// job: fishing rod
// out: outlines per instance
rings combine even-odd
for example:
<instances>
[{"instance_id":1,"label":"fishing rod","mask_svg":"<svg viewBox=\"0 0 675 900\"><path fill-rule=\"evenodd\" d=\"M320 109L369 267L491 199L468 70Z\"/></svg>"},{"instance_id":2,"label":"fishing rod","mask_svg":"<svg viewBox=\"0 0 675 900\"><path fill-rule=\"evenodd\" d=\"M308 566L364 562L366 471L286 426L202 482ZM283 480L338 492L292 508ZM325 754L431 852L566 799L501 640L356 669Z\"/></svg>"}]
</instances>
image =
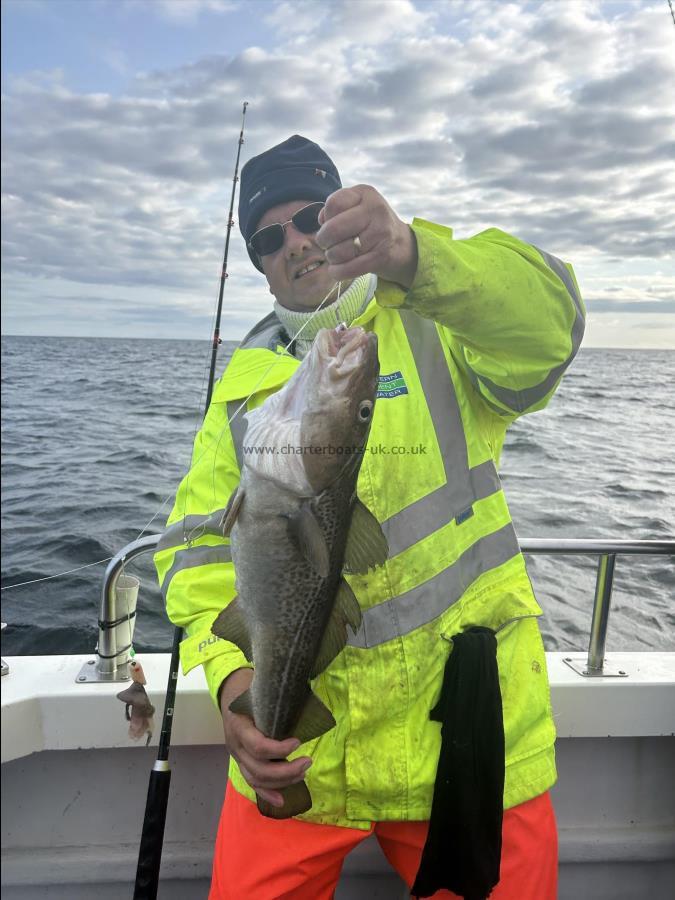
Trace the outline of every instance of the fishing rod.
<instances>
[{"instance_id":1,"label":"fishing rod","mask_svg":"<svg viewBox=\"0 0 675 900\"><path fill-rule=\"evenodd\" d=\"M156 900L158 887L171 776L171 770L168 758L171 738L179 663L179 649L184 630L177 625L174 632L163 717L157 757L150 774L144 819L138 858L133 900ZM216 317L214 329L210 370L204 412L205 418L209 408L214 386L217 355L220 344L220 326L225 282L228 278L227 265L231 230L234 223L233 213L241 149L244 142L244 122L248 102L243 102L242 121L238 144L228 219Z\"/></svg>"}]
</instances>

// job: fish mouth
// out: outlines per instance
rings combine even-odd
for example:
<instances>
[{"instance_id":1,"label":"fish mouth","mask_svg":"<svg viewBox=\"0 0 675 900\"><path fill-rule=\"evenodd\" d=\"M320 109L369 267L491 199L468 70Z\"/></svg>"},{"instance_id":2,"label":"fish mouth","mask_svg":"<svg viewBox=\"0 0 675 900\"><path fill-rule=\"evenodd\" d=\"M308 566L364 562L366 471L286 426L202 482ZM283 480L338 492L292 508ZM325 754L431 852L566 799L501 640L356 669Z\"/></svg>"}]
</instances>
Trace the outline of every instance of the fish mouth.
<instances>
[{"instance_id":1,"label":"fish mouth","mask_svg":"<svg viewBox=\"0 0 675 900\"><path fill-rule=\"evenodd\" d=\"M377 358L377 337L374 333L365 331L360 326L350 327L343 324L333 329L322 330L317 336L316 343L319 354L328 365L330 372L340 378L361 366L371 353Z\"/></svg>"}]
</instances>

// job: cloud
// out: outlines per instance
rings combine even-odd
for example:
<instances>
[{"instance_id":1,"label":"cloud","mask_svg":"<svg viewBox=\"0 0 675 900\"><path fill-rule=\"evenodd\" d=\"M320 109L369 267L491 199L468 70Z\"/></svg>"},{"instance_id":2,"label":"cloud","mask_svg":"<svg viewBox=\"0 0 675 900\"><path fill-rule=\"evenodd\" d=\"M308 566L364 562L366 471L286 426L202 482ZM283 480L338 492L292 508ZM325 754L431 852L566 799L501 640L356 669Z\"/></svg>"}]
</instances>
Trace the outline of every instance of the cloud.
<instances>
[{"instance_id":1,"label":"cloud","mask_svg":"<svg viewBox=\"0 0 675 900\"><path fill-rule=\"evenodd\" d=\"M277 44L194 60L190 65L139 74L121 96L82 93L66 87L58 71L7 81L4 103L3 246L6 303L12 308L20 296L35 309L52 309L64 289L69 296L97 293L107 314L114 315L115 299L130 296L154 315L158 307L149 298L163 292L190 317L196 297L209 305L217 287L243 99L249 101L242 161L298 131L324 144L338 164L345 183L374 183L403 217L420 216L452 225L458 238L496 225L575 263L582 289L601 308L628 314L666 309L675 294L672 259L675 242L675 118L667 86L675 80L675 62L661 4L543 3L419 3L376 0L322 4L310 2L264 4L265 19L276 30ZM236 229L232 238L227 304L234 321L252 321L271 303L264 280L252 270ZM176 17L228 11L230 3L153 3L156 14Z\"/></svg>"}]
</instances>

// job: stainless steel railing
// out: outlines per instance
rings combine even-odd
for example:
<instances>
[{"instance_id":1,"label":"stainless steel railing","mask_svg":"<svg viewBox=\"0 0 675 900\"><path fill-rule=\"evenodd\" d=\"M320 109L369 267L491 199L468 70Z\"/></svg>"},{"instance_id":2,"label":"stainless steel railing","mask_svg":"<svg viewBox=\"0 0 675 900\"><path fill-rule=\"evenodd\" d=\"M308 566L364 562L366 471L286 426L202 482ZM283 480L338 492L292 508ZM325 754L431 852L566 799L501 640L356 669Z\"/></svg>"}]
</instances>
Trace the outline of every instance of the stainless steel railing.
<instances>
[{"instance_id":1,"label":"stainless steel railing","mask_svg":"<svg viewBox=\"0 0 675 900\"><path fill-rule=\"evenodd\" d=\"M616 558L620 555L675 555L675 539L662 541L644 540L621 540L527 539L520 540L521 551L526 554L567 555L590 555L599 557L592 620L587 660L581 664L571 658L566 660L578 673L588 677L626 674L607 670L605 666L605 648ZM115 629L104 625L117 621L116 594L117 582L126 565L138 556L155 551L161 535L149 535L127 545L110 561L104 577L101 597L99 638L95 660L90 660L81 670L77 681L117 681L128 680L128 652L116 646Z\"/></svg>"},{"instance_id":2,"label":"stainless steel railing","mask_svg":"<svg viewBox=\"0 0 675 900\"><path fill-rule=\"evenodd\" d=\"M650 540L620 540L524 539L519 542L523 553L566 555L592 555L598 557L598 563L591 629L587 659L583 661L568 657L564 661L580 674L587 677L610 676L626 676L626 671L609 669L605 665L605 647L616 559L617 555L675 555L675 540L656 541Z\"/></svg>"}]
</instances>

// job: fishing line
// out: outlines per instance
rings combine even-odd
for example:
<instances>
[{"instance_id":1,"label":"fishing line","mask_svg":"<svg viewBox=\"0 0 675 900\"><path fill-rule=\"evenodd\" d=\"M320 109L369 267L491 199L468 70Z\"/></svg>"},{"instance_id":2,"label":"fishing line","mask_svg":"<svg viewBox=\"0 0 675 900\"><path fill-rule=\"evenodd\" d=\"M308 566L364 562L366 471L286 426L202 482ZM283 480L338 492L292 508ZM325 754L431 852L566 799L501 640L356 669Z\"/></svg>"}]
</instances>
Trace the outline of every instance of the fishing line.
<instances>
[{"instance_id":1,"label":"fishing line","mask_svg":"<svg viewBox=\"0 0 675 900\"><path fill-rule=\"evenodd\" d=\"M329 291L299 330L268 367L249 394L237 408L219 433L218 437L205 448L204 452L195 462L191 468L191 470L215 444L212 474L212 503L215 507L216 499L216 493L215 474L218 449L223 436L226 430L237 415L245 407L272 370L297 339L302 332L319 312L333 292L337 287L336 305L339 301L342 281L338 281ZM188 534L187 541L193 539ZM189 489L186 483L186 496ZM196 526L195 530L203 526ZM185 509L183 517L185 519Z\"/></svg>"},{"instance_id":2,"label":"fishing line","mask_svg":"<svg viewBox=\"0 0 675 900\"><path fill-rule=\"evenodd\" d=\"M262 375L247 397L242 402L227 421L219 433L203 450L197 459L191 464L186 475L185 500L182 519L186 518L186 509L189 496L189 480L191 472L210 451L214 449L214 462L212 480L213 503L215 504L216 497L215 480L215 469L217 458L217 453L223 436L234 419L256 393L259 387L312 320L324 307L332 293L337 289L336 306L339 301L341 293L341 281L338 281L329 291L296 334L276 357ZM159 515L166 505L174 496L173 491L165 499L157 511L140 532L136 539L140 539L147 529ZM198 525L188 533L183 535L187 543L202 535L193 536L193 532L197 531L204 526ZM198 428L194 428L193 445ZM336 320L339 318L335 309Z\"/></svg>"},{"instance_id":3,"label":"fishing line","mask_svg":"<svg viewBox=\"0 0 675 900\"><path fill-rule=\"evenodd\" d=\"M335 302L336 326L338 323L337 305L339 301L341 292L341 281L337 281L296 334L283 349L262 375L250 393L242 402L225 424L217 437L208 445L190 467L186 475L188 479L192 470L214 446L214 463L212 479L213 502L216 498L215 477L215 468L218 448L226 430L237 415L247 404L257 391L259 387L294 342L324 306L331 295L337 288L337 294ZM113 555L103 559L52 575L0 587L0 591L29 585L70 575L87 568L102 564L113 560ZM170 492L152 517L143 527L135 539L139 540L173 497L175 492ZM193 534L202 526L197 526L184 536L187 543L201 536ZM203 392L206 369L205 364L200 397L200 403ZM193 445L198 429L198 424L193 433ZM189 488L186 483L186 505ZM187 516L184 509L183 520Z\"/></svg>"},{"instance_id":4,"label":"fishing line","mask_svg":"<svg viewBox=\"0 0 675 900\"><path fill-rule=\"evenodd\" d=\"M322 310L333 292L337 289L335 309L336 326L340 324L337 309L341 293L341 281L338 281L328 292L298 331L263 373L254 387L227 421L217 436L205 447L200 455L190 466L186 474L185 505L182 519L185 520L187 503L189 496L189 479L192 471L208 452L214 449L214 460L212 478L213 503L216 499L216 482L215 475L218 449L226 430L241 410L245 407L272 370L318 313ZM77 572L90 567L108 562L115 557L111 556L70 570L39 578L0 587L1 591L54 579ZM165 498L157 510L140 531L135 540L139 540L174 496L173 490ZM193 533L204 527L199 525L183 536L188 543L201 535ZM208 360L204 363L199 399L199 406L203 396ZM198 421L194 427L192 444L193 448L199 428ZM220 342L219 335L214 335L214 342ZM212 323L216 322L217 312L214 312ZM227 274L224 270L223 284Z\"/></svg>"},{"instance_id":5,"label":"fishing line","mask_svg":"<svg viewBox=\"0 0 675 900\"><path fill-rule=\"evenodd\" d=\"M16 583L11 585L7 585L0 587L0 591L5 591L14 588L28 585L61 577L65 575L69 575L87 568L107 562L113 559L113 556L94 562L69 570L59 573L23 582Z\"/></svg>"},{"instance_id":6,"label":"fishing line","mask_svg":"<svg viewBox=\"0 0 675 900\"><path fill-rule=\"evenodd\" d=\"M214 462L212 478L213 503L216 499L215 472L218 450L223 436L234 419L255 394L262 383L295 341L318 313L322 310L332 293L337 289L336 306L339 301L341 293L341 281L338 281L329 291L296 334L276 357L262 375L250 393L242 402L227 421L217 436L205 447L200 455L190 466L186 474L186 481L184 509L182 519L186 519L186 509L189 496L189 480L191 472L199 463L207 453L214 449ZM145 525L139 533L135 540L140 539L174 496L172 491L164 500L153 516ZM189 542L202 535L193 535L201 526L196 526L190 532L184 535L185 541ZM196 425L193 437L193 445L198 429ZM335 309L336 320L339 318Z\"/></svg>"}]
</instances>

